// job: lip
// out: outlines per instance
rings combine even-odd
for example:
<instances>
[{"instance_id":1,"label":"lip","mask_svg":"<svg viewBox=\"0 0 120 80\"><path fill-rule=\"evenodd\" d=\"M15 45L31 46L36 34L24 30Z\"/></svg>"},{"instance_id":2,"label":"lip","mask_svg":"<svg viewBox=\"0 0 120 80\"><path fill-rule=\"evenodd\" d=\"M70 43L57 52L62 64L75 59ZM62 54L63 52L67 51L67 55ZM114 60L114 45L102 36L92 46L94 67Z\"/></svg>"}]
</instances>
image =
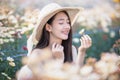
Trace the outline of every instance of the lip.
<instances>
[{"instance_id":1,"label":"lip","mask_svg":"<svg viewBox=\"0 0 120 80\"><path fill-rule=\"evenodd\" d=\"M68 35L69 33L69 31L62 31L63 34Z\"/></svg>"}]
</instances>

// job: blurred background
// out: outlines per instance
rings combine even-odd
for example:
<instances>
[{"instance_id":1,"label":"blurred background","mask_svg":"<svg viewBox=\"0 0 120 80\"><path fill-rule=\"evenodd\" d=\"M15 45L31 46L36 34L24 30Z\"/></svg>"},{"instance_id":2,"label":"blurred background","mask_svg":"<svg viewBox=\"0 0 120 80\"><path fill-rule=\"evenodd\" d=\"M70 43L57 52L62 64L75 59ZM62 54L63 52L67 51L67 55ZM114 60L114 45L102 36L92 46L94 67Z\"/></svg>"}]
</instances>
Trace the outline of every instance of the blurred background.
<instances>
[{"instance_id":1,"label":"blurred background","mask_svg":"<svg viewBox=\"0 0 120 80\"><path fill-rule=\"evenodd\" d=\"M86 56L86 59L90 57L96 58L98 61L100 58L102 53L109 52L109 53L114 52L119 55L120 55L120 0L72 0L24 0L0 0L0 80L5 80L10 79L14 80L16 71L19 70L22 65L21 58L22 60L22 56L26 56L27 52L26 42L33 29L37 24L38 20L38 16L41 8L46 5L53 2L57 3L63 6L70 7L68 6L80 7L84 7L85 9L84 11L80 13L80 15L77 20L73 27L73 45L75 45L76 49L80 44L79 39L81 36L81 32L84 31L84 34L89 34L93 41L92 46L92 47L88 49Z\"/></svg>"}]
</instances>

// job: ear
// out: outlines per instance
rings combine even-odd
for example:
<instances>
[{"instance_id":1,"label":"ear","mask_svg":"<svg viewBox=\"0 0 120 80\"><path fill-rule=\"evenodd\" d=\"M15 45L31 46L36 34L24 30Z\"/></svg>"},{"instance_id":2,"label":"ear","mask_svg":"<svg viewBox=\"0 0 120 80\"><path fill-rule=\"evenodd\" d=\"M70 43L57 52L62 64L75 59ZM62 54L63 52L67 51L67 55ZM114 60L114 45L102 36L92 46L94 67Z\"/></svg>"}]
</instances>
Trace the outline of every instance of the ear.
<instances>
[{"instance_id":1,"label":"ear","mask_svg":"<svg viewBox=\"0 0 120 80\"><path fill-rule=\"evenodd\" d=\"M45 27L48 32L51 32L51 24L50 26L47 22L45 26Z\"/></svg>"}]
</instances>

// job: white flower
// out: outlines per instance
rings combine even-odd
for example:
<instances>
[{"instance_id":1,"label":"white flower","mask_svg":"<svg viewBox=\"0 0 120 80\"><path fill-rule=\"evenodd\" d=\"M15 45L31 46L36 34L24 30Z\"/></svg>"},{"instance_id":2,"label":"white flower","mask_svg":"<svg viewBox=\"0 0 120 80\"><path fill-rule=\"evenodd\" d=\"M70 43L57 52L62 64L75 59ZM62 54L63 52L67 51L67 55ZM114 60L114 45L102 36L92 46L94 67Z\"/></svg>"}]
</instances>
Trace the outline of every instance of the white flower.
<instances>
[{"instance_id":1,"label":"white flower","mask_svg":"<svg viewBox=\"0 0 120 80\"><path fill-rule=\"evenodd\" d=\"M7 57L7 60L10 61L14 61L14 59L10 57Z\"/></svg>"},{"instance_id":2,"label":"white flower","mask_svg":"<svg viewBox=\"0 0 120 80\"><path fill-rule=\"evenodd\" d=\"M113 38L115 37L115 32L113 31L110 32L110 37Z\"/></svg>"},{"instance_id":3,"label":"white flower","mask_svg":"<svg viewBox=\"0 0 120 80\"><path fill-rule=\"evenodd\" d=\"M5 15L0 15L0 20L6 19L8 17Z\"/></svg>"},{"instance_id":4,"label":"white flower","mask_svg":"<svg viewBox=\"0 0 120 80\"><path fill-rule=\"evenodd\" d=\"M6 73L2 72L1 74L6 77L7 77L7 79L11 80L11 79Z\"/></svg>"},{"instance_id":5,"label":"white flower","mask_svg":"<svg viewBox=\"0 0 120 80\"><path fill-rule=\"evenodd\" d=\"M12 38L9 39L10 42L14 42L15 40Z\"/></svg>"},{"instance_id":6,"label":"white flower","mask_svg":"<svg viewBox=\"0 0 120 80\"><path fill-rule=\"evenodd\" d=\"M109 28L107 27L102 27L103 31L107 33L109 32Z\"/></svg>"},{"instance_id":7,"label":"white flower","mask_svg":"<svg viewBox=\"0 0 120 80\"><path fill-rule=\"evenodd\" d=\"M7 37L11 38L12 36L13 35L10 34L6 35Z\"/></svg>"},{"instance_id":8,"label":"white flower","mask_svg":"<svg viewBox=\"0 0 120 80\"><path fill-rule=\"evenodd\" d=\"M0 73L5 76L9 76L5 73L4 72Z\"/></svg>"},{"instance_id":9,"label":"white flower","mask_svg":"<svg viewBox=\"0 0 120 80\"><path fill-rule=\"evenodd\" d=\"M2 52L0 52L0 55L6 55Z\"/></svg>"},{"instance_id":10,"label":"white flower","mask_svg":"<svg viewBox=\"0 0 120 80\"><path fill-rule=\"evenodd\" d=\"M79 43L79 39L77 38L73 38L73 42L78 43Z\"/></svg>"},{"instance_id":11,"label":"white flower","mask_svg":"<svg viewBox=\"0 0 120 80\"><path fill-rule=\"evenodd\" d=\"M10 42L9 41L9 39L4 39L3 41L6 43Z\"/></svg>"},{"instance_id":12,"label":"white flower","mask_svg":"<svg viewBox=\"0 0 120 80\"><path fill-rule=\"evenodd\" d=\"M11 61L10 60L9 65L14 67L15 65L15 63Z\"/></svg>"},{"instance_id":13,"label":"white flower","mask_svg":"<svg viewBox=\"0 0 120 80\"><path fill-rule=\"evenodd\" d=\"M8 17L8 20L12 23L17 23L18 22L15 16L11 15Z\"/></svg>"},{"instance_id":14,"label":"white flower","mask_svg":"<svg viewBox=\"0 0 120 80\"><path fill-rule=\"evenodd\" d=\"M85 29L81 29L79 32L80 35L83 35L85 31Z\"/></svg>"},{"instance_id":15,"label":"white flower","mask_svg":"<svg viewBox=\"0 0 120 80\"><path fill-rule=\"evenodd\" d=\"M22 33L21 31L22 34L26 32L27 30L28 32L28 28L26 27L24 27L21 29Z\"/></svg>"},{"instance_id":16,"label":"white flower","mask_svg":"<svg viewBox=\"0 0 120 80\"><path fill-rule=\"evenodd\" d=\"M3 39L0 39L0 44L3 44L4 43Z\"/></svg>"},{"instance_id":17,"label":"white flower","mask_svg":"<svg viewBox=\"0 0 120 80\"><path fill-rule=\"evenodd\" d=\"M10 11L9 11L8 15L12 15L14 11L12 10Z\"/></svg>"},{"instance_id":18,"label":"white flower","mask_svg":"<svg viewBox=\"0 0 120 80\"><path fill-rule=\"evenodd\" d=\"M9 34L15 34L15 31L9 31Z\"/></svg>"}]
</instances>

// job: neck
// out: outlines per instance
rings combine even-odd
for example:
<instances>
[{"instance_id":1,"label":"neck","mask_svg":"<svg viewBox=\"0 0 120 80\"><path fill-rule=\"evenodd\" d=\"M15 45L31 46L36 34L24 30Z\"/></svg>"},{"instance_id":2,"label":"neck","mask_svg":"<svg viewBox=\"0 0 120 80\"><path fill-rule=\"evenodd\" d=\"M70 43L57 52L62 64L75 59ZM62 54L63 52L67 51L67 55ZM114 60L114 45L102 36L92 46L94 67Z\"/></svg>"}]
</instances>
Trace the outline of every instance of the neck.
<instances>
[{"instance_id":1,"label":"neck","mask_svg":"<svg viewBox=\"0 0 120 80\"><path fill-rule=\"evenodd\" d=\"M62 44L62 40L60 39L58 39L50 38L50 41L48 46L51 50L53 43L56 43L61 45Z\"/></svg>"}]
</instances>

